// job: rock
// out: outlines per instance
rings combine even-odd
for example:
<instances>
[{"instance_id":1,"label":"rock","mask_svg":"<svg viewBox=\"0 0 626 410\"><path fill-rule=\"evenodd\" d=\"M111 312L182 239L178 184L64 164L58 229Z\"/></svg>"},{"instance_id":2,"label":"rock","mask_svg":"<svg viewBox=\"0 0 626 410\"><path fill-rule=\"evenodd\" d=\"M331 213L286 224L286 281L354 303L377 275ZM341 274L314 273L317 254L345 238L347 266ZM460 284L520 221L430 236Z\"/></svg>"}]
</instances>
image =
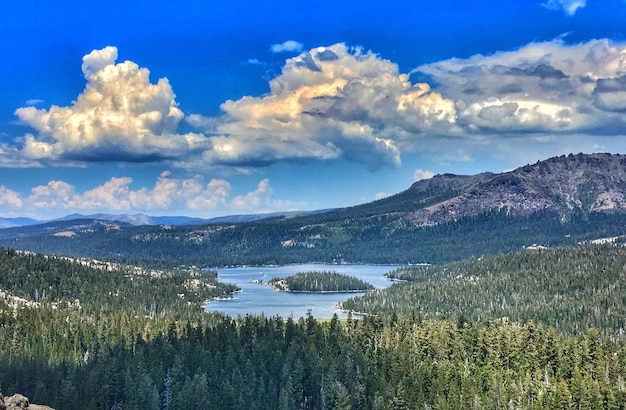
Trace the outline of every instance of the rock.
<instances>
[{"instance_id":1,"label":"rock","mask_svg":"<svg viewBox=\"0 0 626 410\"><path fill-rule=\"evenodd\" d=\"M28 398L20 394L14 394L13 396L7 397L3 400L8 410L12 410L23 409L28 408L30 404Z\"/></svg>"},{"instance_id":2,"label":"rock","mask_svg":"<svg viewBox=\"0 0 626 410\"><path fill-rule=\"evenodd\" d=\"M21 409L36 410L55 410L50 407L43 405L31 404L28 398L20 394L15 394L11 396L7 397L3 397L0 392L0 410L17 410Z\"/></svg>"}]
</instances>

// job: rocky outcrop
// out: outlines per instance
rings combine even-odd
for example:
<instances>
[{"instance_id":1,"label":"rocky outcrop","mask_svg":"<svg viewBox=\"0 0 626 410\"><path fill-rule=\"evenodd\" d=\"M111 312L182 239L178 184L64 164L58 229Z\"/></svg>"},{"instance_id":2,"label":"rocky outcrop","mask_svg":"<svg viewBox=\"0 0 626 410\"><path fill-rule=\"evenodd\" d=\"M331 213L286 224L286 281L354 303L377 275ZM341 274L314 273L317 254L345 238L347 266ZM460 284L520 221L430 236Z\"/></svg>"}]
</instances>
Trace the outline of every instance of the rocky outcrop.
<instances>
[{"instance_id":1,"label":"rocky outcrop","mask_svg":"<svg viewBox=\"0 0 626 410\"><path fill-rule=\"evenodd\" d=\"M492 211L505 210L509 215L524 216L539 212L551 212L560 215L563 220L574 214L588 214L596 212L624 212L626 208L626 156L606 154L579 154L553 158L500 174L481 174L474 176L437 175L430 180L416 182L407 192L424 202L424 194L430 194L434 200L428 206L420 207L406 213L405 219L416 225L434 225Z\"/></svg>"},{"instance_id":2,"label":"rocky outcrop","mask_svg":"<svg viewBox=\"0 0 626 410\"><path fill-rule=\"evenodd\" d=\"M22 409L37 410L55 410L50 407L43 405L31 404L28 398L20 394L15 394L8 397L4 397L0 392L0 410L18 410Z\"/></svg>"}]
</instances>

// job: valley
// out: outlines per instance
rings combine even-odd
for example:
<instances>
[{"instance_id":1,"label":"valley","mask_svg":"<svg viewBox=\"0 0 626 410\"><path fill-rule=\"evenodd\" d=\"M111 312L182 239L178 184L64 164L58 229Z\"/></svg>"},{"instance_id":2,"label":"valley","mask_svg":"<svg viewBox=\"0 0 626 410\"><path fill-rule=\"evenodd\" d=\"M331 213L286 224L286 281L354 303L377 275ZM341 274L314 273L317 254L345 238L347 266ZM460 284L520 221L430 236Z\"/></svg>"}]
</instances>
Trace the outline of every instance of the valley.
<instances>
[{"instance_id":1,"label":"valley","mask_svg":"<svg viewBox=\"0 0 626 410\"><path fill-rule=\"evenodd\" d=\"M623 288L626 262L626 156L596 154L559 157L504 173L468 176L440 175L416 183L400 194L354 207L286 216L186 225L136 225L119 220L88 218L71 219L0 228L0 387L6 396L19 392L36 402L60 409L187 409L292 409L513 408L530 409L599 408L621 409L626 402L626 301ZM331 281L317 276L324 271L343 272L358 268L372 272L370 278L387 282L383 286L353 273L376 288L342 299L342 314L318 314L303 302L286 301L277 313L268 308L277 301L269 295L304 297L305 293L277 292L265 284L275 278L289 290L329 291L315 286ZM267 291L248 300L257 308L219 310L240 297L243 302L256 288ZM304 271L314 275L312 282L296 281Z\"/></svg>"}]
</instances>

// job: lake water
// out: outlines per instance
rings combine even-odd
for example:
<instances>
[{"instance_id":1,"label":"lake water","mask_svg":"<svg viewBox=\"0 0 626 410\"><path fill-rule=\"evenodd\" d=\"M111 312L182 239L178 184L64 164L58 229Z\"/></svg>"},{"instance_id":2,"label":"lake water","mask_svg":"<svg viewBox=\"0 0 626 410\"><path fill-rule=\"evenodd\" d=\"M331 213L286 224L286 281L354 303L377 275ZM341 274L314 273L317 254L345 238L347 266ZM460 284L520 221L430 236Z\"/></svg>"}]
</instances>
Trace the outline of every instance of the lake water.
<instances>
[{"instance_id":1,"label":"lake water","mask_svg":"<svg viewBox=\"0 0 626 410\"><path fill-rule=\"evenodd\" d=\"M385 278L384 274L397 268L395 265L339 265L317 264L302 264L273 267L249 267L223 268L217 269L218 277L221 282L235 284L242 289L242 292L234 294L232 299L224 300L213 300L204 307L210 312L220 312L235 317L248 314L263 314L268 317L274 316L299 318L307 315L308 311L316 318L330 318L336 313L340 318L348 315L336 309L335 304L364 293L296 293L276 291L265 283L275 277L286 277L300 272L315 271L334 271L338 273L356 277L365 281L377 288L384 288L390 286L393 282ZM252 283L256 280L264 282L262 284Z\"/></svg>"}]
</instances>

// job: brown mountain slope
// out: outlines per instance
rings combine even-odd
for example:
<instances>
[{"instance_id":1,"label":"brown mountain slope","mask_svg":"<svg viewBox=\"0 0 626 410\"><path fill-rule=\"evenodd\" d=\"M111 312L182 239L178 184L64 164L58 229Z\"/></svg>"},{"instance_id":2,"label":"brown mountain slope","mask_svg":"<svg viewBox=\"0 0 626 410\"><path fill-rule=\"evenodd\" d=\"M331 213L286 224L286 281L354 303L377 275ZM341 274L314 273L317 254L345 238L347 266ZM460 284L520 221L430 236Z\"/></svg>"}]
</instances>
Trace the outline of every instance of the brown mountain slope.
<instances>
[{"instance_id":1,"label":"brown mountain slope","mask_svg":"<svg viewBox=\"0 0 626 410\"><path fill-rule=\"evenodd\" d=\"M415 182L404 194L410 194L416 198L423 198L425 192L433 192L433 187L439 188L439 196L446 199L405 213L405 219L416 225L432 225L503 208L513 215L528 215L538 211L553 211L565 219L576 213L606 212L626 210L626 156L606 154L579 154L553 158L507 172L498 174L480 174L472 177L447 175L438 175L429 180Z\"/></svg>"}]
</instances>

